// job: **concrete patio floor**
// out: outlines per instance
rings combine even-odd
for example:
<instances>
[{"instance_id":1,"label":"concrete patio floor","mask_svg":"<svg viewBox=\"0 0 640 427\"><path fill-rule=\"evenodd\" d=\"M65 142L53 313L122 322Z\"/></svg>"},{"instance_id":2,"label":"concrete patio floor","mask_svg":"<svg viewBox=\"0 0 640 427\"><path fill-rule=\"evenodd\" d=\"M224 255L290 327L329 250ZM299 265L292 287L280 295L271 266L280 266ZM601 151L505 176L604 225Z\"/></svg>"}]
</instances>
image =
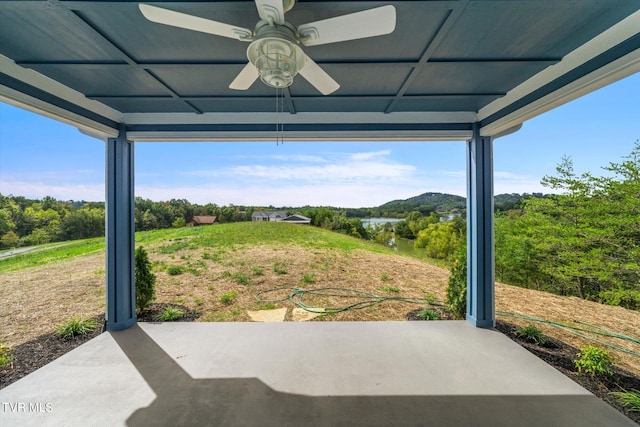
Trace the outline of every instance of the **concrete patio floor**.
<instances>
[{"instance_id":1,"label":"concrete patio floor","mask_svg":"<svg viewBox=\"0 0 640 427\"><path fill-rule=\"evenodd\" d=\"M636 424L497 331L478 329L463 321L439 321L431 322L363 322L259 323L143 323L124 331L105 333L0 391L0 425L5 426L148 426L173 425L250 426L546 426L632 426Z\"/></svg>"}]
</instances>

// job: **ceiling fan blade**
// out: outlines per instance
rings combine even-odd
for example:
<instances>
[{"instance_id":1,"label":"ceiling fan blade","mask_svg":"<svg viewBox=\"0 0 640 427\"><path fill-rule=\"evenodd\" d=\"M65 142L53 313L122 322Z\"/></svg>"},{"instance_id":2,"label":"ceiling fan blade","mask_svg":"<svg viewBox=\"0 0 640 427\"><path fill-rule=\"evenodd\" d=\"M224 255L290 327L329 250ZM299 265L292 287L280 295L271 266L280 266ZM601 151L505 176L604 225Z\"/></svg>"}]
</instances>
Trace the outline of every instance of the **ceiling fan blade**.
<instances>
[{"instance_id":1,"label":"ceiling fan blade","mask_svg":"<svg viewBox=\"0 0 640 427\"><path fill-rule=\"evenodd\" d=\"M268 22L280 25L284 24L285 21L284 14L283 0L255 0L256 5L260 18Z\"/></svg>"},{"instance_id":2,"label":"ceiling fan blade","mask_svg":"<svg viewBox=\"0 0 640 427\"><path fill-rule=\"evenodd\" d=\"M340 88L340 85L308 56L305 54L305 65L300 69L299 74L303 76L304 78L324 95L328 95L334 92Z\"/></svg>"},{"instance_id":3,"label":"ceiling fan blade","mask_svg":"<svg viewBox=\"0 0 640 427\"><path fill-rule=\"evenodd\" d=\"M231 83L229 86L230 89L239 90L246 90L256 81L259 76L259 73L257 69L253 64L249 62L246 65L238 75Z\"/></svg>"},{"instance_id":4,"label":"ceiling fan blade","mask_svg":"<svg viewBox=\"0 0 640 427\"><path fill-rule=\"evenodd\" d=\"M246 40L250 39L252 35L252 31L248 29L227 24L207 19L146 4L139 4L139 8L143 15L150 21L166 25L231 38L241 40Z\"/></svg>"},{"instance_id":5,"label":"ceiling fan blade","mask_svg":"<svg viewBox=\"0 0 640 427\"><path fill-rule=\"evenodd\" d=\"M306 46L312 46L364 38L388 34L394 31L396 23L396 14L395 7L391 5L384 6L350 14L340 16L306 24L300 25L298 31L302 37L302 43Z\"/></svg>"}]
</instances>

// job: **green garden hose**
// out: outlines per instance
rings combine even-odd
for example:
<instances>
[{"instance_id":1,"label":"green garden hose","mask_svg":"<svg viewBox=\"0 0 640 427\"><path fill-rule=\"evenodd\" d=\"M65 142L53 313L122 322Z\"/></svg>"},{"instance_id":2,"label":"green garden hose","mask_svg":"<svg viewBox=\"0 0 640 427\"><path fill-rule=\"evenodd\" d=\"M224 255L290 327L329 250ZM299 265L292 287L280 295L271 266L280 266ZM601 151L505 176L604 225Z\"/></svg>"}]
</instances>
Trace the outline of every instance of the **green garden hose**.
<instances>
[{"instance_id":1,"label":"green garden hose","mask_svg":"<svg viewBox=\"0 0 640 427\"><path fill-rule=\"evenodd\" d=\"M366 308L380 303L386 301L399 301L413 304L422 305L443 306L442 302L436 300L428 299L406 298L398 296L382 296L367 292L353 289L332 287L313 289L306 289L294 287L280 287L262 291L256 294L256 300L261 303L272 303L288 301L307 311L315 313L336 313L351 310L357 310ZM339 307L327 307L320 310L309 306L304 303L304 297L308 294L312 296L328 297L351 298L362 298L355 303ZM284 290L289 291L287 295L282 298L276 299L264 299L260 296L270 293Z\"/></svg>"},{"instance_id":2,"label":"green garden hose","mask_svg":"<svg viewBox=\"0 0 640 427\"><path fill-rule=\"evenodd\" d=\"M256 300L260 303L274 303L288 301L309 312L323 314L363 309L387 301L398 301L413 304L445 307L444 302L433 298L407 298L399 296L383 296L359 290L336 287L331 287L312 289L307 289L295 287L278 287L256 293ZM535 322L547 324L553 326L621 352L640 357L640 353L617 346L583 334L589 333L630 342L640 345L640 339L612 331L603 327L579 321L572 322L582 326L570 325L521 314L502 311L496 311L497 316L517 318ZM328 307L320 309L305 305L304 298L307 294L318 297L361 298L357 302L339 307ZM264 299L264 295L283 291L288 291L284 297L273 299Z\"/></svg>"}]
</instances>

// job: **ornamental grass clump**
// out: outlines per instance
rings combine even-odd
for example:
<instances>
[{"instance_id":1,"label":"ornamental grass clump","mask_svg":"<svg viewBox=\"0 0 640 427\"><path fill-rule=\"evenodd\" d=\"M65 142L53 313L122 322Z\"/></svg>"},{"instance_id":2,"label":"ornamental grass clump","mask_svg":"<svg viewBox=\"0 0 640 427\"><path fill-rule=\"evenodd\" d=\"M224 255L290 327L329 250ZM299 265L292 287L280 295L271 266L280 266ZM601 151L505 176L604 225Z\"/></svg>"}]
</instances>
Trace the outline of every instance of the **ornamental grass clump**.
<instances>
[{"instance_id":1,"label":"ornamental grass clump","mask_svg":"<svg viewBox=\"0 0 640 427\"><path fill-rule=\"evenodd\" d=\"M640 391L636 390L631 390L627 391L615 392L609 393L621 404L630 412L640 412Z\"/></svg>"},{"instance_id":2,"label":"ornamental grass clump","mask_svg":"<svg viewBox=\"0 0 640 427\"><path fill-rule=\"evenodd\" d=\"M185 315L185 310L179 308L175 308L170 306L168 307L167 307L159 314L159 318L163 321L172 321L176 320Z\"/></svg>"},{"instance_id":3,"label":"ornamental grass clump","mask_svg":"<svg viewBox=\"0 0 640 427\"><path fill-rule=\"evenodd\" d=\"M548 343L548 339L539 328L532 324L523 327L519 327L516 331L516 335L528 342L541 346L544 346Z\"/></svg>"},{"instance_id":4,"label":"ornamental grass clump","mask_svg":"<svg viewBox=\"0 0 640 427\"><path fill-rule=\"evenodd\" d=\"M426 308L419 311L416 316L421 319L424 320L438 320L440 319L440 315L437 310L430 309L426 309Z\"/></svg>"},{"instance_id":5,"label":"ornamental grass clump","mask_svg":"<svg viewBox=\"0 0 640 427\"><path fill-rule=\"evenodd\" d=\"M56 326L55 331L59 338L63 340L68 340L80 336L84 336L94 331L98 325L96 321L92 319L83 319L75 317L69 319L62 324Z\"/></svg>"}]
</instances>

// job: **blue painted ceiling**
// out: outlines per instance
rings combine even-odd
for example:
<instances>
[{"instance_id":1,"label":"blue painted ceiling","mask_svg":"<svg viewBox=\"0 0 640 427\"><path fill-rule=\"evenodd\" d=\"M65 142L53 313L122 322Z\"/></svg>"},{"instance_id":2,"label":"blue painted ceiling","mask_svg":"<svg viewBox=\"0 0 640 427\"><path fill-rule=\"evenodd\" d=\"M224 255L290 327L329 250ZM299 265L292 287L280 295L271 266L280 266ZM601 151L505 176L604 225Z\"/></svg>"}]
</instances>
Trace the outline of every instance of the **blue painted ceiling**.
<instances>
[{"instance_id":1,"label":"blue painted ceiling","mask_svg":"<svg viewBox=\"0 0 640 427\"><path fill-rule=\"evenodd\" d=\"M475 112L504 95L519 84L560 61L573 50L640 9L640 3L633 0L529 1L461 0L439 1L299 1L286 15L287 20L295 25L388 4L394 5L397 12L396 30L390 35L312 47L303 50L340 84L340 89L329 96L323 96L299 75L285 93L284 110L293 114L308 113ZM149 113L272 112L274 108L274 90L257 81L246 91L233 91L227 87L246 63L246 43L239 41L153 23L142 17L136 1L0 1L0 53L26 69L31 69L122 113ZM259 18L253 1L151 2L166 8L253 29ZM6 77L0 69L0 85L14 87L17 82ZM640 48L640 41L630 40L625 52Z\"/></svg>"}]
</instances>

